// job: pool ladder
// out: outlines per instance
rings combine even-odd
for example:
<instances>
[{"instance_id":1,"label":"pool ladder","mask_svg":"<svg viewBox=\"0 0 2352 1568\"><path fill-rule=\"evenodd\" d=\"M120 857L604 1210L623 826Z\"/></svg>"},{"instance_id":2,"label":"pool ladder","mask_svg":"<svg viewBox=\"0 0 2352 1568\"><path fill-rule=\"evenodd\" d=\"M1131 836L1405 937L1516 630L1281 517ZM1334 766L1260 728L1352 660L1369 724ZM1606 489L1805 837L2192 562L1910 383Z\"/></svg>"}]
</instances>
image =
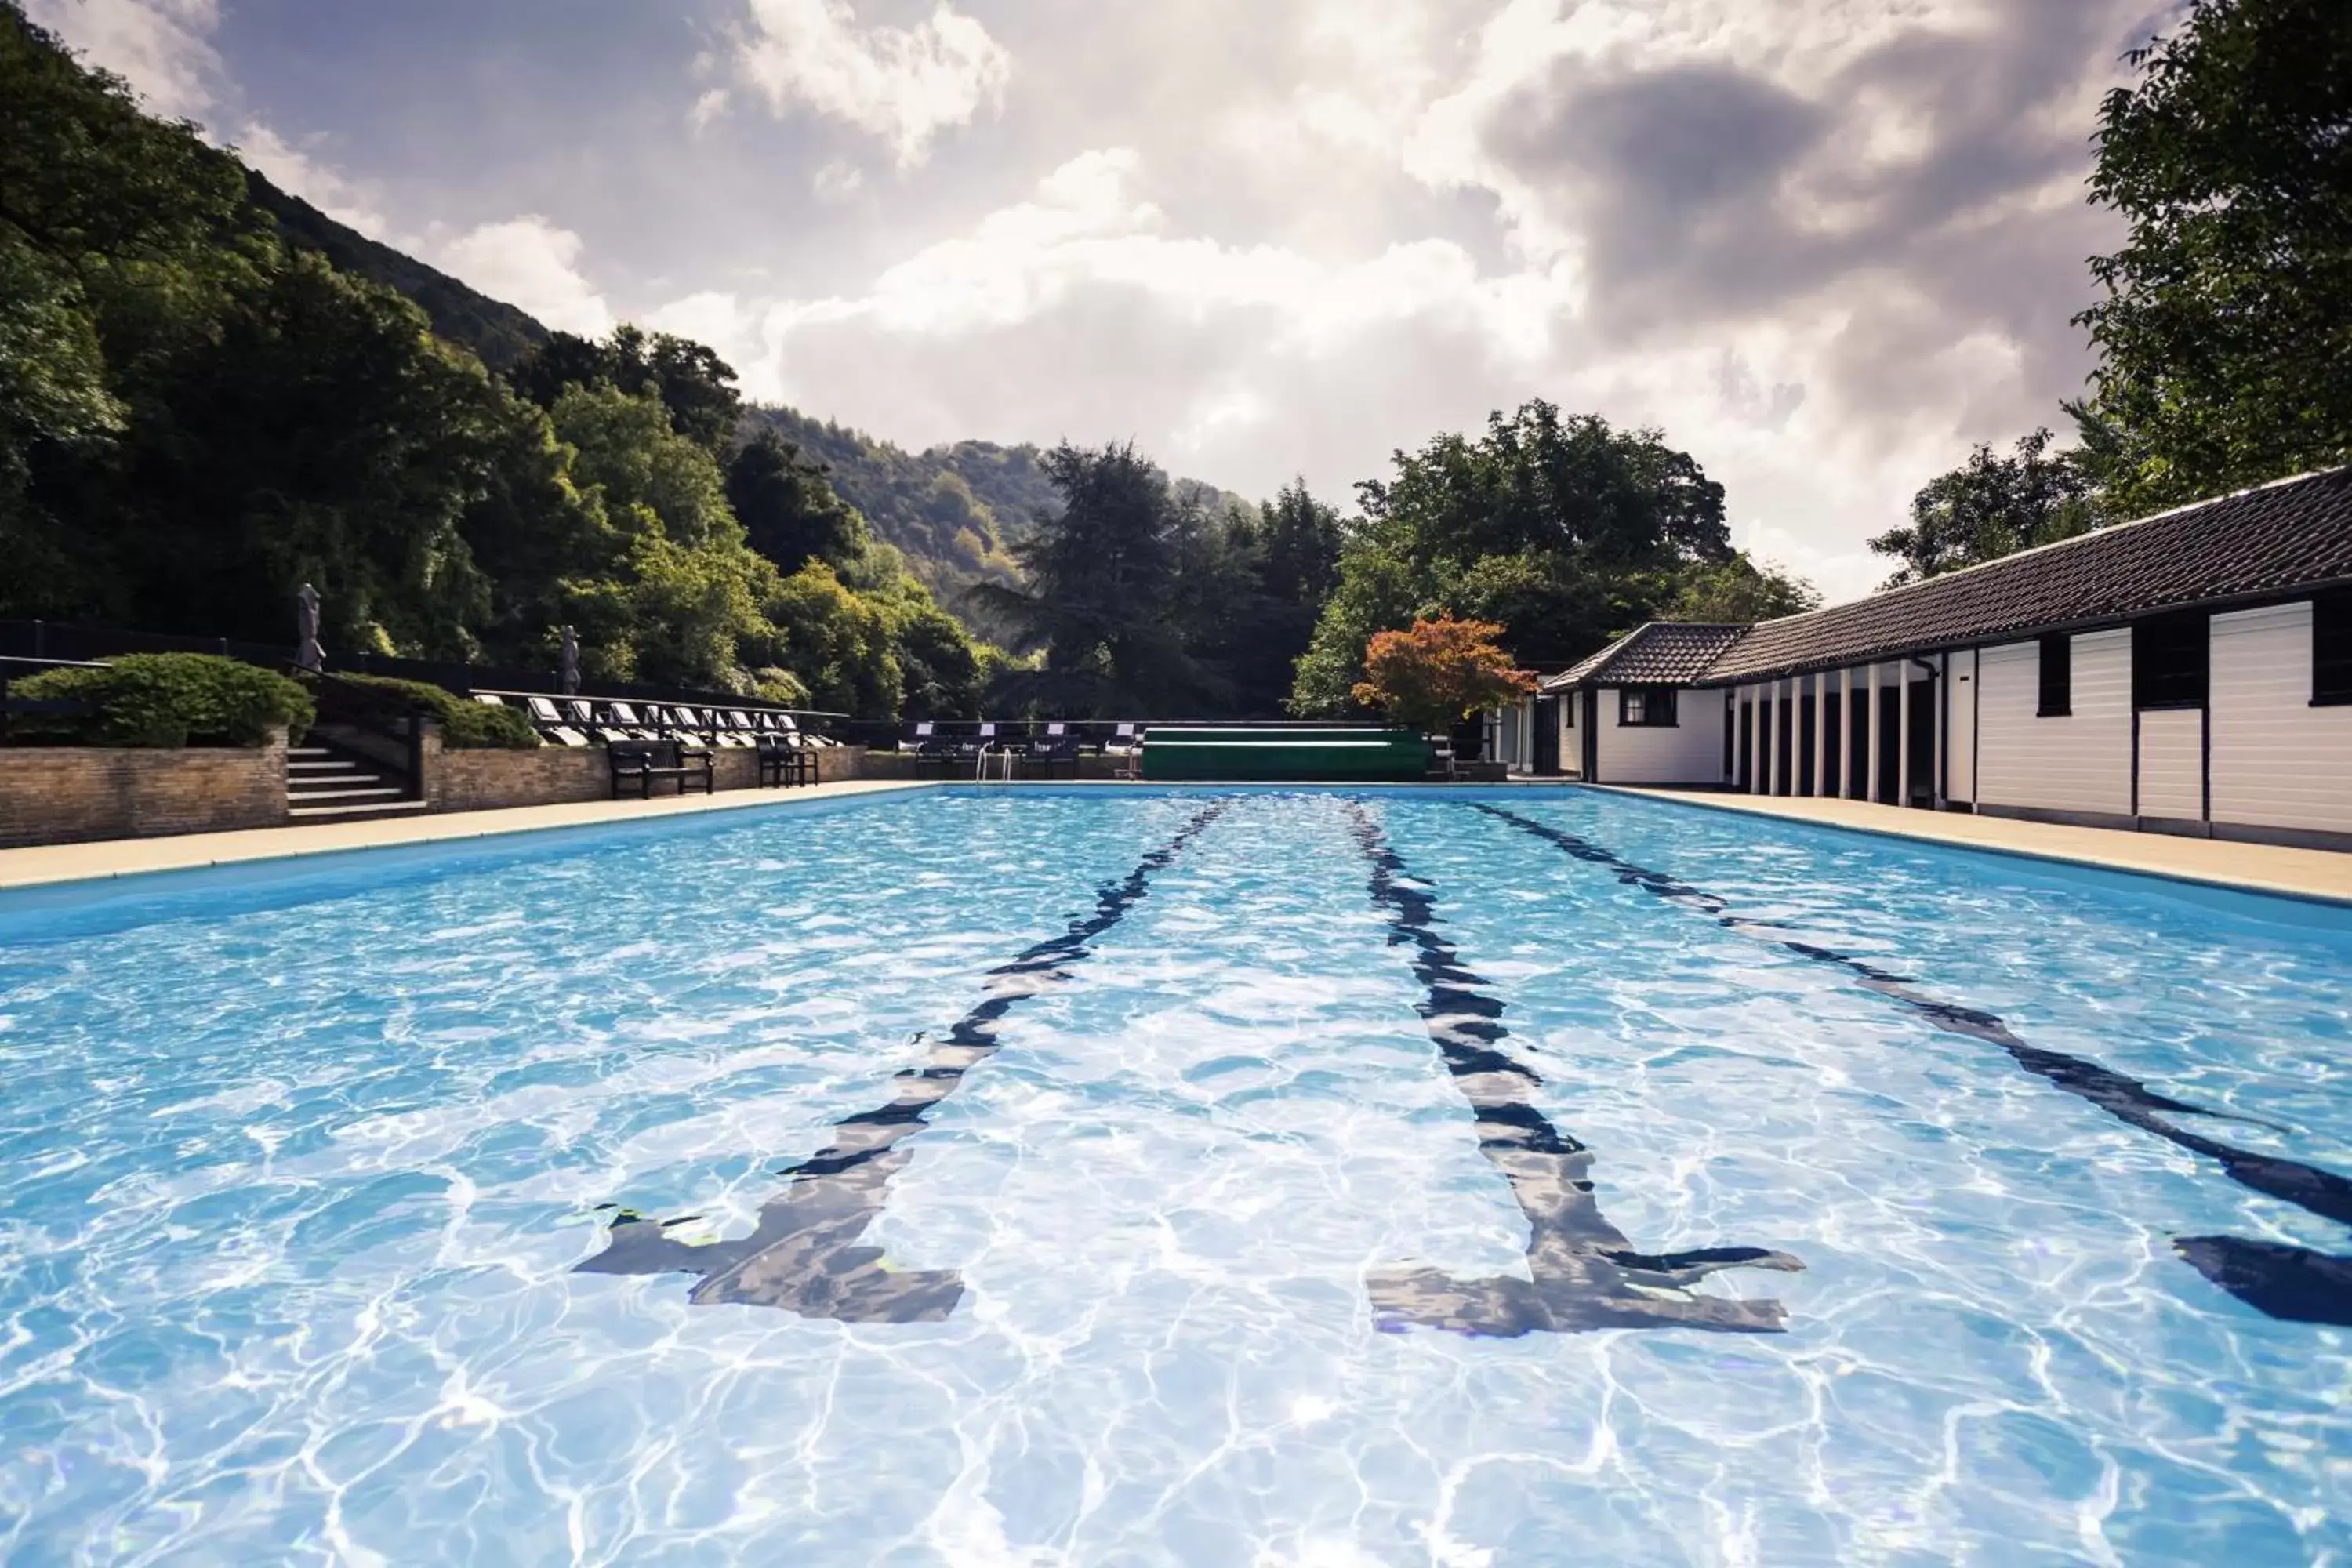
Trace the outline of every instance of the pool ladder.
<instances>
[{"instance_id":1,"label":"pool ladder","mask_svg":"<svg viewBox=\"0 0 2352 1568\"><path fill-rule=\"evenodd\" d=\"M982 745L976 760L974 782L985 781L992 751L995 752L1000 764L997 777L1002 782L1012 782L1015 754L1009 746L998 749L993 742Z\"/></svg>"}]
</instances>

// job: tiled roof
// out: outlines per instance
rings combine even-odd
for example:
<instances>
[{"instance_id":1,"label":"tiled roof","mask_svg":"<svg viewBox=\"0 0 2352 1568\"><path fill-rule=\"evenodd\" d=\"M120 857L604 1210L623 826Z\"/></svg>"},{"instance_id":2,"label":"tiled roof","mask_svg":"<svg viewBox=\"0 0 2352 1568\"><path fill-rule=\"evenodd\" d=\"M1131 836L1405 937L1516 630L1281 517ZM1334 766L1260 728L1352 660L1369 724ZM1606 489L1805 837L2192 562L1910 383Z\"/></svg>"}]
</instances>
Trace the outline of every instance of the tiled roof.
<instances>
[{"instance_id":1,"label":"tiled roof","mask_svg":"<svg viewBox=\"0 0 2352 1568\"><path fill-rule=\"evenodd\" d=\"M1648 626L1545 687L1559 689L1601 672L1614 680L1672 680L1729 683L1861 664L1899 654L1990 642L2049 628L2113 622L2168 608L2239 600L2352 581L2352 467L2283 481L2097 531L1831 608L1738 628L1705 628L1725 639L1696 674L1620 676L1621 668L1653 668L1629 658L1650 634L1682 629Z\"/></svg>"},{"instance_id":2,"label":"tiled roof","mask_svg":"<svg viewBox=\"0 0 2352 1568\"><path fill-rule=\"evenodd\" d=\"M1654 622L1646 624L1560 675L1546 679L1540 685L1548 691L1605 681L1611 685L1679 684L1699 679L1723 653L1752 629L1745 625Z\"/></svg>"}]
</instances>

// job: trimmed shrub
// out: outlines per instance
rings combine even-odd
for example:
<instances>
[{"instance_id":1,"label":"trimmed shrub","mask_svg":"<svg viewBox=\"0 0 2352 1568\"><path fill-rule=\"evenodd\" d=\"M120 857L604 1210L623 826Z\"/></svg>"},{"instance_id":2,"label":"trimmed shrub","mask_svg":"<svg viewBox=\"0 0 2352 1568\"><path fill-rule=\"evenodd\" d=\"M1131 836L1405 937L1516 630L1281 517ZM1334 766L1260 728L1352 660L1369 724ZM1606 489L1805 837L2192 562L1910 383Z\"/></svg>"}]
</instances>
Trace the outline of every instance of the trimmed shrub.
<instances>
[{"instance_id":1,"label":"trimmed shrub","mask_svg":"<svg viewBox=\"0 0 2352 1568\"><path fill-rule=\"evenodd\" d=\"M389 714L404 713L412 706L422 709L440 724L444 746L449 749L533 749L541 743L537 731L520 711L505 706L494 708L425 682L374 675L345 674L334 677L335 686L362 688L383 697L377 711Z\"/></svg>"},{"instance_id":2,"label":"trimmed shrub","mask_svg":"<svg viewBox=\"0 0 2352 1568\"><path fill-rule=\"evenodd\" d=\"M297 739L314 720L311 697L299 682L260 667L217 655L168 653L123 656L100 668L51 670L11 684L12 695L29 700L80 701L95 708L91 715L24 715L13 726L18 733L66 742L129 747L180 747L194 742L251 746L266 744L272 728L282 725Z\"/></svg>"}]
</instances>

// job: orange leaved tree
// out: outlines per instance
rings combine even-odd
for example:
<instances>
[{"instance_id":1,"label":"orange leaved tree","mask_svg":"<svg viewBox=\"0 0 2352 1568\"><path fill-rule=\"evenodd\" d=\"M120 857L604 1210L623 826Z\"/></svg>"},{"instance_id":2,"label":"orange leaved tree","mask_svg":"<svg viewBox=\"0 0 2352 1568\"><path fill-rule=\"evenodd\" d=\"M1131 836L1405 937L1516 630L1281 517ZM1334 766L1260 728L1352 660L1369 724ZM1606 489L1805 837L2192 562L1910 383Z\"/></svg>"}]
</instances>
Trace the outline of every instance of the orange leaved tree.
<instances>
[{"instance_id":1,"label":"orange leaved tree","mask_svg":"<svg viewBox=\"0 0 2352 1568\"><path fill-rule=\"evenodd\" d=\"M1351 695L1358 703L1383 710L1391 720L1429 731L1446 729L1475 711L1511 704L1536 685L1532 673L1517 669L1494 639L1504 630L1498 623L1454 619L1448 612L1433 621L1416 621L1408 630L1378 632L1369 642L1365 658L1365 679L1353 687Z\"/></svg>"}]
</instances>

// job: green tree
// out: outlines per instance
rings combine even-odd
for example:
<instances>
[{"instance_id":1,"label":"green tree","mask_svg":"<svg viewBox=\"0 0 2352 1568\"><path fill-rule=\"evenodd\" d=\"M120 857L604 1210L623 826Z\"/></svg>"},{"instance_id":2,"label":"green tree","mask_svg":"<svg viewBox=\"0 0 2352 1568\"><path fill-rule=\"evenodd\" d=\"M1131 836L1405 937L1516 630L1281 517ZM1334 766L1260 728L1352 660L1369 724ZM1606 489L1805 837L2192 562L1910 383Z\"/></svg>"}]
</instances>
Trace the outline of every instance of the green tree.
<instances>
[{"instance_id":1,"label":"green tree","mask_svg":"<svg viewBox=\"0 0 2352 1568\"><path fill-rule=\"evenodd\" d=\"M1755 623L1821 608L1822 595L1810 583L1769 563L1759 563L1743 554L1727 562L1687 567L1676 581L1672 597L1663 605L1656 618L1676 622L1728 624Z\"/></svg>"},{"instance_id":2,"label":"green tree","mask_svg":"<svg viewBox=\"0 0 2352 1568\"><path fill-rule=\"evenodd\" d=\"M676 433L714 455L723 454L733 443L743 410L733 369L707 346L666 333L651 333L626 323L601 342L557 331L514 367L509 378L520 395L551 411L568 388L607 385L633 397L651 393L660 401Z\"/></svg>"},{"instance_id":3,"label":"green tree","mask_svg":"<svg viewBox=\"0 0 2352 1568\"><path fill-rule=\"evenodd\" d=\"M863 716L896 716L904 700L903 672L894 652L894 628L886 607L845 587L829 565L814 561L777 584L765 608L778 633L782 664L800 678L818 709Z\"/></svg>"},{"instance_id":4,"label":"green tree","mask_svg":"<svg viewBox=\"0 0 2352 1568\"><path fill-rule=\"evenodd\" d=\"M741 526L728 505L721 468L708 450L673 428L665 406L652 388L632 395L604 383L567 385L551 413L554 434L573 450L572 476L625 542L618 563L627 611L616 626L603 595L591 592L586 610L597 615L605 669L642 679L738 690L750 689L752 668L769 664L777 632L761 612L761 602L774 594L774 568L747 547ZM784 667L808 678L786 658Z\"/></svg>"},{"instance_id":5,"label":"green tree","mask_svg":"<svg viewBox=\"0 0 2352 1568\"><path fill-rule=\"evenodd\" d=\"M728 462L726 495L752 547L786 574L814 559L839 565L865 543L864 521L831 489L821 466L809 461L772 426L761 426Z\"/></svg>"},{"instance_id":6,"label":"green tree","mask_svg":"<svg viewBox=\"0 0 2352 1568\"><path fill-rule=\"evenodd\" d=\"M1198 509L1178 502L1164 474L1129 444L1084 450L1066 442L1046 456L1043 465L1063 498L1063 511L1036 517L1033 534L1013 550L1028 579L1025 590L982 583L970 592L987 609L1022 628L1045 654L1040 669L1021 679L1011 696L1071 714L1177 713L1224 700L1227 683L1188 651L1186 618L1200 598L1181 593L1184 564L1206 547Z\"/></svg>"},{"instance_id":7,"label":"green tree","mask_svg":"<svg viewBox=\"0 0 2352 1568\"><path fill-rule=\"evenodd\" d=\"M0 0L0 613L62 616L110 603L125 563L103 531L87 528L78 500L91 475L113 462L142 381L156 364L205 336L266 243L242 209L242 184L236 163L205 145L192 127L147 118L121 79L80 66L50 34L28 23L15 4Z\"/></svg>"},{"instance_id":8,"label":"green tree","mask_svg":"<svg viewBox=\"0 0 2352 1568\"><path fill-rule=\"evenodd\" d=\"M2043 427L2020 439L2012 454L1998 458L1988 444L1978 444L1965 464L1930 481L1912 499L1910 524L1869 540L1872 551L1895 558L1900 565L1884 586L1900 586L2088 531L2104 521L2083 454L2075 450L2049 451L2053 432Z\"/></svg>"},{"instance_id":9,"label":"green tree","mask_svg":"<svg viewBox=\"0 0 2352 1568\"><path fill-rule=\"evenodd\" d=\"M2105 296L2080 317L2101 355L2087 404L2074 407L2094 473L2118 515L2131 515L2352 458L2352 9L2338 0L2192 0L2184 24L2131 57L2140 79L2110 94L2101 109L2092 198L2127 220L2125 247L2092 263Z\"/></svg>"},{"instance_id":10,"label":"green tree","mask_svg":"<svg viewBox=\"0 0 2352 1568\"><path fill-rule=\"evenodd\" d=\"M1618 431L1596 416L1563 416L1539 399L1508 416L1494 414L1482 438L1442 435L1415 454L1396 453L1394 478L1359 487L1365 516L1349 531L1331 592L1298 669L1288 706L1300 714L1343 712L1349 708L1362 650L1373 634L1448 612L1498 623L1512 655L1526 663L1566 662L1601 647L1613 631L1654 616L1685 569L1732 561L1722 487L1654 430Z\"/></svg>"}]
</instances>

